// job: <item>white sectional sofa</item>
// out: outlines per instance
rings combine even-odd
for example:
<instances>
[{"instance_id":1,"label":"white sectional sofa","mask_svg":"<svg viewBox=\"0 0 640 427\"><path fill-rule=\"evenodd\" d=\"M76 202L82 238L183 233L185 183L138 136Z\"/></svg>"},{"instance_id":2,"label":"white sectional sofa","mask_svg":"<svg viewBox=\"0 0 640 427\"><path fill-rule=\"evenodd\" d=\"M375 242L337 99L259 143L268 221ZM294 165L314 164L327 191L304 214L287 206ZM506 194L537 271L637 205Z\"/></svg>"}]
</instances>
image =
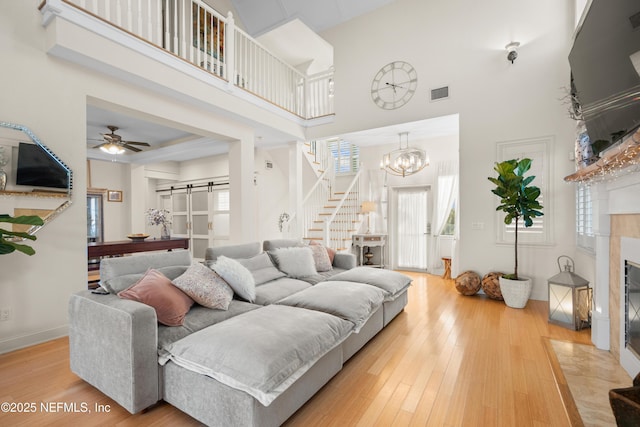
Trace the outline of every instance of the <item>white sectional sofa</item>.
<instances>
[{"instance_id":1,"label":"white sectional sofa","mask_svg":"<svg viewBox=\"0 0 640 427\"><path fill-rule=\"evenodd\" d=\"M281 269L297 270L298 266L287 265L283 257L290 252L282 248L303 246L298 241L264 241L264 253L259 242L208 249L206 263L215 270L222 256L235 260L250 272L255 285L253 301L245 301L237 293L225 311L193 304L179 326L167 326L159 323L156 309L140 302L120 298L115 294L137 283L149 269L156 269L175 282L193 264L188 252L180 251L106 259L101 263L101 283L111 293L100 296L85 290L73 295L69 303L70 331L70 358L72 371L116 401L131 413L137 413L163 399L207 425L218 426L276 426L283 423L339 371L345 362L391 321L406 305L411 278L396 272L355 266L353 255L337 253L328 271L299 278L288 277Z\"/></svg>"}]
</instances>

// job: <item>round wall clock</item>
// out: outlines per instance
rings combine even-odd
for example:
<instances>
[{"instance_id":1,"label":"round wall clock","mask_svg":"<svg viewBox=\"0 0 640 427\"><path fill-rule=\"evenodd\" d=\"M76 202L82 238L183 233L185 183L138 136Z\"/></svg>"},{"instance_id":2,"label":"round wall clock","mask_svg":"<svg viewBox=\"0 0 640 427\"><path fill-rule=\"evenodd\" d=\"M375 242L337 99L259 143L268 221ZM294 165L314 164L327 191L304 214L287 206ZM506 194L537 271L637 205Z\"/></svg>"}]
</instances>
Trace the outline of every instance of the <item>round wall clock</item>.
<instances>
[{"instance_id":1,"label":"round wall clock","mask_svg":"<svg viewBox=\"0 0 640 427\"><path fill-rule=\"evenodd\" d=\"M378 107L385 109L396 109L406 104L412 97L416 90L417 84L417 73L413 67L406 62L400 61L394 61L382 67L374 77L371 87L371 95L374 102Z\"/></svg>"}]
</instances>

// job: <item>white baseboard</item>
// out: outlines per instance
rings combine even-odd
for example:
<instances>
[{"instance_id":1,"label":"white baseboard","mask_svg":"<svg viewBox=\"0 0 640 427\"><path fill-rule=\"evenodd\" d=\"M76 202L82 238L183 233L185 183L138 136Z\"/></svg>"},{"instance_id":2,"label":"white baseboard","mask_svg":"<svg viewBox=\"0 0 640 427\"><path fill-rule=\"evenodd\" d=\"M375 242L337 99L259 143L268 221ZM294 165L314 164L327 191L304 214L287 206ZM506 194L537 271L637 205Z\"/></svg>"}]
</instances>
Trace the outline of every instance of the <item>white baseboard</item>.
<instances>
[{"instance_id":1,"label":"white baseboard","mask_svg":"<svg viewBox=\"0 0 640 427\"><path fill-rule=\"evenodd\" d=\"M68 325L58 327L33 334L16 337L0 341L0 354L6 353L48 341L68 335Z\"/></svg>"}]
</instances>

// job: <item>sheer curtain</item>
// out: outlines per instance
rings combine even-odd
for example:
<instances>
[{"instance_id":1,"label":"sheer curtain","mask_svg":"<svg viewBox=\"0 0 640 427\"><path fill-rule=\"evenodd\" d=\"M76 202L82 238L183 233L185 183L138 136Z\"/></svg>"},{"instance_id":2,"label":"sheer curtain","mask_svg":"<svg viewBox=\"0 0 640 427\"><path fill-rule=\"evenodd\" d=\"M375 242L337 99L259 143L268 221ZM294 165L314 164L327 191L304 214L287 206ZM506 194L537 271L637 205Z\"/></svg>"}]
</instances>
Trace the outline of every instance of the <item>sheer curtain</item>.
<instances>
[{"instance_id":1,"label":"sheer curtain","mask_svg":"<svg viewBox=\"0 0 640 427\"><path fill-rule=\"evenodd\" d=\"M429 252L429 269L432 271L439 267L441 260L439 255L440 251L440 241L439 237L446 223L449 214L456 201L458 190L458 172L457 163L453 162L439 162L437 168L438 175L436 195L437 195L433 210L432 239L430 239Z\"/></svg>"},{"instance_id":2,"label":"sheer curtain","mask_svg":"<svg viewBox=\"0 0 640 427\"><path fill-rule=\"evenodd\" d=\"M421 189L403 189L398 192L397 215L397 227L398 267L417 269L427 269L427 246L426 242L427 224L427 190L423 188Z\"/></svg>"}]
</instances>

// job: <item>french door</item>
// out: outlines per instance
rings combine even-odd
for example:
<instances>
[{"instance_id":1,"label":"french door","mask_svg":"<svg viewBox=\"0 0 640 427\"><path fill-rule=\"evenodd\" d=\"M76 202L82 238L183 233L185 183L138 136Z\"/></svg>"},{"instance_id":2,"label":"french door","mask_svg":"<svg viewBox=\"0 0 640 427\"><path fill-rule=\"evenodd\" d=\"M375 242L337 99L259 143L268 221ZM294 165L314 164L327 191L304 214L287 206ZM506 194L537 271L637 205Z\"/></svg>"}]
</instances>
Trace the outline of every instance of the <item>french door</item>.
<instances>
[{"instance_id":1,"label":"french door","mask_svg":"<svg viewBox=\"0 0 640 427\"><path fill-rule=\"evenodd\" d=\"M229 209L229 191L227 186L218 187L211 185L194 186L172 191L171 195L161 196L163 206L171 212L172 218L172 236L190 238L190 249L195 260L204 260L206 248L227 244L229 237L230 226Z\"/></svg>"},{"instance_id":2,"label":"french door","mask_svg":"<svg viewBox=\"0 0 640 427\"><path fill-rule=\"evenodd\" d=\"M405 188L396 188L394 192L394 234L393 238L395 249L395 267L399 269L416 270L426 270L428 263L428 199L429 187L407 187Z\"/></svg>"}]
</instances>

